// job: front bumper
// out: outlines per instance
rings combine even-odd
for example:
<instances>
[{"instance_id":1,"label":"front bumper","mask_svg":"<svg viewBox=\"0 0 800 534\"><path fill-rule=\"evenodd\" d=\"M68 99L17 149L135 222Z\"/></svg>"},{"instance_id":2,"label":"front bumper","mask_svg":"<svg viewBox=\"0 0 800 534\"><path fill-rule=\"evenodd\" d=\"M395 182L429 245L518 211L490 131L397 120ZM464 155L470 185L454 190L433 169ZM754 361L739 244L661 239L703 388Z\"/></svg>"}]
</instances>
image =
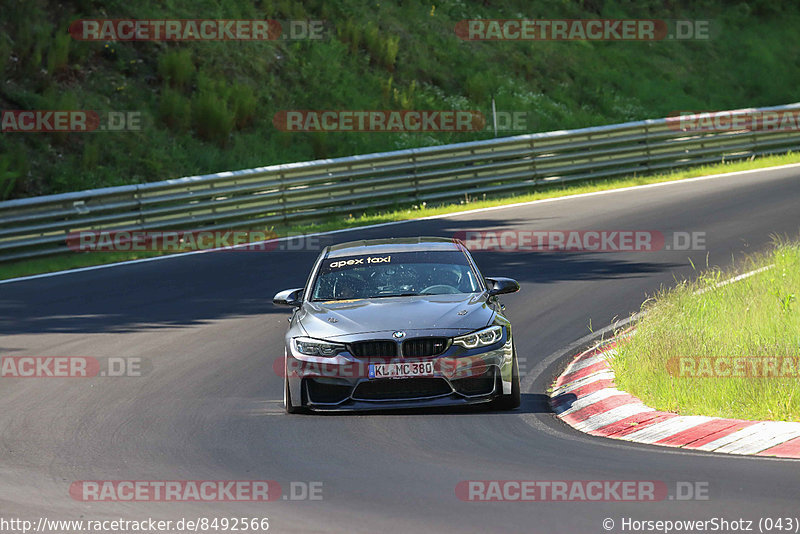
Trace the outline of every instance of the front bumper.
<instances>
[{"instance_id":1,"label":"front bumper","mask_svg":"<svg viewBox=\"0 0 800 534\"><path fill-rule=\"evenodd\" d=\"M426 358L369 358L357 358L346 352L331 358L309 356L298 353L288 342L286 353L286 374L293 405L319 411L375 410L454 406L486 403L502 395L511 393L513 350L511 338L507 335L495 345L473 349L451 346L442 355ZM407 378L369 378L369 365L375 363L433 361L434 371L431 376Z\"/></svg>"}]
</instances>

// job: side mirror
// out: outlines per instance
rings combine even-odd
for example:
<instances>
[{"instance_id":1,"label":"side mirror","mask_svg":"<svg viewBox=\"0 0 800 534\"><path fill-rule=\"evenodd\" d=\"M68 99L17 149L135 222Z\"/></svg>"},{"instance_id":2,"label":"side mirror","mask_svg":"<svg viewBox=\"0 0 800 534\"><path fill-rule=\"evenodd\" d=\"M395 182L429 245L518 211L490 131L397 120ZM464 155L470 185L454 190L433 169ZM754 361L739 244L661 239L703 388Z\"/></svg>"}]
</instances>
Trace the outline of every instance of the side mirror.
<instances>
[{"instance_id":1,"label":"side mirror","mask_svg":"<svg viewBox=\"0 0 800 534\"><path fill-rule=\"evenodd\" d=\"M290 289L279 292L273 298L273 305L300 307L302 303L302 288L297 288L295 289Z\"/></svg>"},{"instance_id":2,"label":"side mirror","mask_svg":"<svg viewBox=\"0 0 800 534\"><path fill-rule=\"evenodd\" d=\"M520 287L517 281L509 278L499 277L490 278L488 276L485 281L489 290L489 296L511 293L519 291Z\"/></svg>"}]
</instances>

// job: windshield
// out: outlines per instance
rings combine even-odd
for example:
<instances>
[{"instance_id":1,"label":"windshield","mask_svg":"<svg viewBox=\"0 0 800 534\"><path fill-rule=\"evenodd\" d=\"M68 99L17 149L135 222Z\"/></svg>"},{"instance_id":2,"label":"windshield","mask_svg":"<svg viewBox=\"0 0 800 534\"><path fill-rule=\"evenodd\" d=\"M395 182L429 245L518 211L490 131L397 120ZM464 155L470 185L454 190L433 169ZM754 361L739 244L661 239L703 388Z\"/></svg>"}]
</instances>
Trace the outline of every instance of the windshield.
<instances>
[{"instance_id":1,"label":"windshield","mask_svg":"<svg viewBox=\"0 0 800 534\"><path fill-rule=\"evenodd\" d=\"M321 265L313 286L312 300L340 300L420 295L473 293L483 291L478 278L464 253L460 251L415 251L408 252L346 256L326 258Z\"/></svg>"}]
</instances>

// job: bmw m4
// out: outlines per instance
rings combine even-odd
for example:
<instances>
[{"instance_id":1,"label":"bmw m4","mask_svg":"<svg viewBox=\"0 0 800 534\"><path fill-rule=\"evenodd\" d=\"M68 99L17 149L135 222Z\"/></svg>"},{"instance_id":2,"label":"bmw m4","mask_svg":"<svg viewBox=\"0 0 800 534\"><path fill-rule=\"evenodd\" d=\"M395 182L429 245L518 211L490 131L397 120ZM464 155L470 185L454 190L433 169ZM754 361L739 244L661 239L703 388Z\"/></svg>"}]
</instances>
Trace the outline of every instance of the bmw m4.
<instances>
[{"instance_id":1,"label":"bmw m4","mask_svg":"<svg viewBox=\"0 0 800 534\"><path fill-rule=\"evenodd\" d=\"M511 326L497 295L519 291L519 284L510 278L484 277L466 247L458 240L435 237L419 237L356 241L325 247L314 264L305 287L285 290L274 296L273 304L294 307L285 339L284 372L284 402L287 413L322 411L428 407L489 403L499 409L514 409L520 405L520 379Z\"/></svg>"}]
</instances>

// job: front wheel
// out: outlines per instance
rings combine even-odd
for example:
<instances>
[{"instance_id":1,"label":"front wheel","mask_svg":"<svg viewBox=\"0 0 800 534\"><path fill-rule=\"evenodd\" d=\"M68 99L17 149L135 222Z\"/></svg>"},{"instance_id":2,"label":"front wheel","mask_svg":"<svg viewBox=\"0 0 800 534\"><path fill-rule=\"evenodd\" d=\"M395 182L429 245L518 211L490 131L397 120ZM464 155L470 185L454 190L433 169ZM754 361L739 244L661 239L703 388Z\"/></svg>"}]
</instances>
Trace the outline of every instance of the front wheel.
<instances>
[{"instance_id":1,"label":"front wheel","mask_svg":"<svg viewBox=\"0 0 800 534\"><path fill-rule=\"evenodd\" d=\"M516 352L514 349L512 360L511 394L503 395L495 401L494 407L499 410L512 410L518 408L521 402L520 380Z\"/></svg>"},{"instance_id":2,"label":"front wheel","mask_svg":"<svg viewBox=\"0 0 800 534\"><path fill-rule=\"evenodd\" d=\"M294 414L303 413L307 410L302 406L296 407L292 404L289 382L288 366L287 357L285 353L285 364L284 397L284 407L287 414Z\"/></svg>"},{"instance_id":3,"label":"front wheel","mask_svg":"<svg viewBox=\"0 0 800 534\"><path fill-rule=\"evenodd\" d=\"M285 379L284 396L284 405L286 413L291 414L305 413L306 409L303 407L299 407L293 406L290 393L289 386L289 382L288 378Z\"/></svg>"}]
</instances>

